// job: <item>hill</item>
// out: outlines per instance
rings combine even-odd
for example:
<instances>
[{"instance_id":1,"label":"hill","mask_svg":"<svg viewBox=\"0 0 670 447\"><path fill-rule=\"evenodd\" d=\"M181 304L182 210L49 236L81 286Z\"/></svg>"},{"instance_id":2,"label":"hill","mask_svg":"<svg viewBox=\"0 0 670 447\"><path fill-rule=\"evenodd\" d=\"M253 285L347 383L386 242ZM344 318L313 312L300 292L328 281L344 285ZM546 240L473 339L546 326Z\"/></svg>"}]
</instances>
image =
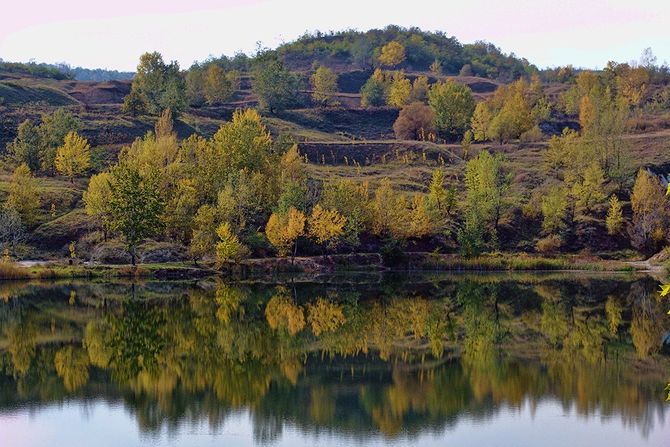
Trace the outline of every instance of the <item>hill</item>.
<instances>
[{"instance_id":1,"label":"hill","mask_svg":"<svg viewBox=\"0 0 670 447\"><path fill-rule=\"evenodd\" d=\"M235 109L263 107L254 83L268 60L278 60L280 68L296 78L295 100L290 106L262 112L262 121L269 131L277 151L283 153L294 141L305 164L308 195L306 212L323 193L322 186L337 181L367 182L371 193L388 178L394 189L407 197L427 194L435 170L443 172L446 187L455 188L457 214L449 217L451 227L438 234L400 239L407 251L458 251L457 233L465 226L467 193L463 179L469 162L483 152L503 155L508 184L505 191L505 207L496 224L497 247L508 252L538 252L538 242L549 236L542 222L542 199L564 183L571 172L550 173L547 169L547 155L565 128L584 133L579 101L591 94L578 93L583 81L579 71L568 67L542 71L523 59L505 54L489 43L462 44L445 34L391 27L381 30L309 35L253 57L241 55L207 60L177 74L187 96L173 124L178 142L194 134L209 139L232 118ZM8 195L15 160L10 157L8 145L16 138L19 125L27 118L37 125L58 110L66 110L79 121L78 132L90 142L93 161L87 175L103 171L116 162L119 151L154 129L158 116L146 113L129 113L123 106L132 89L131 80L82 81L38 64L28 68L0 64L0 152L6 156L0 175L0 200ZM398 137L393 127L403 107L390 105L362 106L361 90L378 73L386 73L387 81L394 75L411 87L423 78L429 87L452 83L467 87L476 104L502 105L517 87L529 98L532 87L537 90L534 107L546 103L546 111L538 119L533 114L533 130L517 136L461 143L462 134L456 138L444 136L414 140ZM660 175L670 171L670 100L667 69L651 67L642 99L629 107L616 145L626 148L626 171L617 181L609 177L603 185L608 194L583 216L573 203L569 225L561 230L562 245L554 250L573 253L587 250L606 256L635 256L627 231L608 235L605 221L608 195L616 194L623 202L623 220L632 223L631 190L639 167ZM88 185L88 175L69 183L51 173L39 176L38 189L43 200L22 257L47 257L63 255L70 240L92 248L101 242L92 239L98 224L84 213L82 195ZM233 73L233 90L222 99L204 100L201 92L192 90L196 76L207 76L215 65L225 77ZM327 67L336 75L336 84L326 103L315 101L312 77L318 67ZM404 57L388 68L379 61L385 46L397 42L403 47ZM388 241L377 234L362 234L358 250L379 252ZM622 90L617 80L628 68L613 65L611 70L587 74ZM255 241L256 234L239 233L256 256L274 252L266 239ZM321 253L314 244L303 244L306 253ZM160 243L176 242L166 233L157 237ZM581 177L582 167L572 167Z\"/></svg>"}]
</instances>

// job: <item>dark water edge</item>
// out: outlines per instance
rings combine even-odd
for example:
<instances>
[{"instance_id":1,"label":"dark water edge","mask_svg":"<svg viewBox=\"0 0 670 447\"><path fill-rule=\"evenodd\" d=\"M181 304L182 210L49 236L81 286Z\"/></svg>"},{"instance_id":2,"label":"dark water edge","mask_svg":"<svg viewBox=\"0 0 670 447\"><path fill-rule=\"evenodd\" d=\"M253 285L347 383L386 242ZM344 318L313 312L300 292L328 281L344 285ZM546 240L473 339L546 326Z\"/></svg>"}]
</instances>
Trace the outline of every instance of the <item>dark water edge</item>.
<instances>
[{"instance_id":1,"label":"dark water edge","mask_svg":"<svg viewBox=\"0 0 670 447\"><path fill-rule=\"evenodd\" d=\"M91 438L99 445L359 445L667 445L670 428L663 390L670 377L670 357L663 341L670 329L667 303L658 299L656 280L638 274L554 273L442 274L393 274L367 273L227 283L218 278L195 281L73 281L0 283L0 445L90 445Z\"/></svg>"}]
</instances>

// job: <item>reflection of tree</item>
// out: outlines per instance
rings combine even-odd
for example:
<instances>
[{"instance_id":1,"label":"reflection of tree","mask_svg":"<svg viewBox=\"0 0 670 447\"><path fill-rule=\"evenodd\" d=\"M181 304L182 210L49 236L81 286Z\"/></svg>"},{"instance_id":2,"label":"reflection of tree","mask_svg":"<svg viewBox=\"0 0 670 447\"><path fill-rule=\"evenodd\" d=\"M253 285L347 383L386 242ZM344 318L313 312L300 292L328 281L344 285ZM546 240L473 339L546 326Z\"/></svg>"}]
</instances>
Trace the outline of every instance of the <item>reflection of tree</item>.
<instances>
[{"instance_id":1,"label":"reflection of tree","mask_svg":"<svg viewBox=\"0 0 670 447\"><path fill-rule=\"evenodd\" d=\"M31 365L31 363L35 355L36 343L37 329L31 321L20 319L5 327L4 334L7 338L8 342L8 348L15 372L19 375L23 375L27 373Z\"/></svg>"},{"instance_id":2,"label":"reflection of tree","mask_svg":"<svg viewBox=\"0 0 670 447\"><path fill-rule=\"evenodd\" d=\"M89 363L87 353L81 349L77 349L72 346L68 346L59 350L55 353L54 362L56 371L59 377L62 378L66 390L71 392L79 389L87 383L89 378Z\"/></svg>"},{"instance_id":3,"label":"reflection of tree","mask_svg":"<svg viewBox=\"0 0 670 447\"><path fill-rule=\"evenodd\" d=\"M120 379L133 377L143 370L157 370L157 357L164 346L165 341L162 333L165 328L166 319L165 310L158 306L154 306L145 302L129 299L123 303L123 311L121 315L111 315L109 321L110 332L109 334L112 353L110 361L113 371Z\"/></svg>"},{"instance_id":4,"label":"reflection of tree","mask_svg":"<svg viewBox=\"0 0 670 447\"><path fill-rule=\"evenodd\" d=\"M100 308L85 290L78 290L78 302L68 308L66 296L55 305L27 306L0 314L6 352L0 347L0 378L4 389L17 389L16 394L0 395L0 409L11 399L58 400L65 394L82 396L95 393L123 399L144 432L207 419L212 427L219 427L235 409L248 409L252 414L256 441L277 439L288 422L306 432L329 430L358 437L377 432L392 437L448 427L466 413L475 419L489 417L503 406L537 405L549 396L585 415L619 416L627 423L648 430L660 407L657 368L643 378L632 359L632 349L619 349L616 356L606 356L613 326L627 328L630 322L633 345L653 355L647 364L655 365L660 338L653 338L664 327L654 300L649 299L644 282L631 289L628 302L621 295L628 291L618 283L567 284L555 281L539 286L513 283L485 284L467 281L419 289L396 283L361 292L300 288L239 287L221 282L178 290L159 284L143 286L140 295L151 299L126 298ZM67 338L56 333L68 327ZM617 343L631 342L622 335ZM653 331L647 321L659 324Z\"/></svg>"},{"instance_id":5,"label":"reflection of tree","mask_svg":"<svg viewBox=\"0 0 670 447\"><path fill-rule=\"evenodd\" d=\"M630 332L633 344L637 353L640 358L646 358L660 349L662 340L664 316L662 307L659 302L657 294L650 294L639 282L632 285L630 291L629 300L634 304L632 305L633 315L630 327Z\"/></svg>"}]
</instances>

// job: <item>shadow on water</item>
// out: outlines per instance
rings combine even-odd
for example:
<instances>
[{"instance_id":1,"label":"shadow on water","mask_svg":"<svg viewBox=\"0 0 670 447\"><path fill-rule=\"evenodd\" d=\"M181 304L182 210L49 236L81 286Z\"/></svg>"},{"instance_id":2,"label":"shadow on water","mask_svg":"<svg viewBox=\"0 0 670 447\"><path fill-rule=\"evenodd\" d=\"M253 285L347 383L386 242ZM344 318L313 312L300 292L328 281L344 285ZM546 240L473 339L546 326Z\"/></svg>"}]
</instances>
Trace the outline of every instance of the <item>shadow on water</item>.
<instances>
[{"instance_id":1,"label":"shadow on water","mask_svg":"<svg viewBox=\"0 0 670 447\"><path fill-rule=\"evenodd\" d=\"M646 437L665 414L663 390L670 364L663 342L669 331L668 305L657 298L655 281L646 277L554 274L509 275L361 275L286 282L229 284L222 281L125 283L115 282L0 283L0 415L24 409L36 410L65 402L118 402L135 418L141 432L153 435L203 421L216 430L241 409L250 412L256 442L280 439L287 426L309 435L325 432L360 440L381 436L387 439L448 431L464 420L487 421L504 409L534 408L549 400L583 417L614 417Z\"/></svg>"}]
</instances>

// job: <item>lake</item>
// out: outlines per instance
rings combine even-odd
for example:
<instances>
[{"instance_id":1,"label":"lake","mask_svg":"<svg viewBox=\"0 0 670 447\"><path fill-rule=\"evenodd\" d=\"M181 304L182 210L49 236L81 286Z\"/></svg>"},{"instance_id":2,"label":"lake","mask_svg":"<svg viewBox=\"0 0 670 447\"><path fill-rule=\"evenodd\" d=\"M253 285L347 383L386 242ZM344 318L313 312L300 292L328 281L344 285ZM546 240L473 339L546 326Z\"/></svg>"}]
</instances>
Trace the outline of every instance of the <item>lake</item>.
<instances>
[{"instance_id":1,"label":"lake","mask_svg":"<svg viewBox=\"0 0 670 447\"><path fill-rule=\"evenodd\" d=\"M0 446L261 446L383 446L670 446L670 407L664 389L670 379L669 303L658 299L658 282L645 276L563 273L428 275L365 274L279 281L235 283L212 279L194 282L0 282Z\"/></svg>"}]
</instances>

